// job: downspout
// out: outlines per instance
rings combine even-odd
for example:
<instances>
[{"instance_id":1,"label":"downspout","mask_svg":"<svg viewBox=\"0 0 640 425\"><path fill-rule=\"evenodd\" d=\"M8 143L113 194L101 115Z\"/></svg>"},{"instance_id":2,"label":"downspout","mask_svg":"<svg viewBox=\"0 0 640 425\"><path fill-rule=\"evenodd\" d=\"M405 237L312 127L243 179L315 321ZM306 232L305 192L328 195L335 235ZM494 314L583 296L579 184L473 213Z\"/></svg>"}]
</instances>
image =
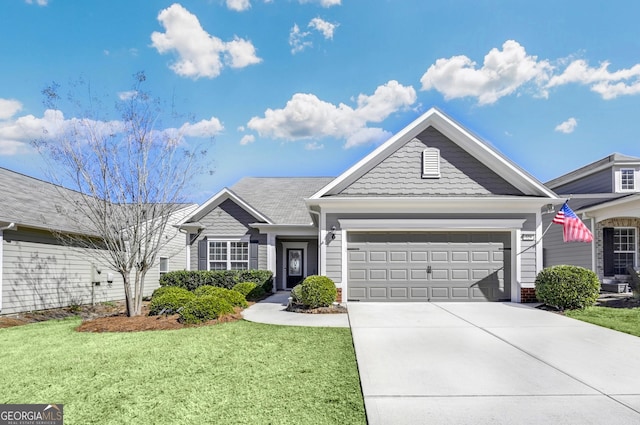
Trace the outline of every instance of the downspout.
<instances>
[{"instance_id":1,"label":"downspout","mask_svg":"<svg viewBox=\"0 0 640 425\"><path fill-rule=\"evenodd\" d=\"M12 222L6 226L0 228L0 313L2 310L2 305L3 283L3 263L4 259L3 254L3 247L4 243L3 234L4 230L16 230L17 228L15 222Z\"/></svg>"}]
</instances>

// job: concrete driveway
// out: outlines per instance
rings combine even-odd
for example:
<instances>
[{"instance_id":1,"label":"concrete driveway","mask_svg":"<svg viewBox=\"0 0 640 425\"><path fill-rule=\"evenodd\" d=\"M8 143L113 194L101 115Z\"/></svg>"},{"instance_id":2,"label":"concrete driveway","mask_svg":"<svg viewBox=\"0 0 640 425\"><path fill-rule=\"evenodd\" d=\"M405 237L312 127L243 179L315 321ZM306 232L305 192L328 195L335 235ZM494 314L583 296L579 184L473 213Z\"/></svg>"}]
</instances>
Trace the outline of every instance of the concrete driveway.
<instances>
[{"instance_id":1,"label":"concrete driveway","mask_svg":"<svg viewBox=\"0 0 640 425\"><path fill-rule=\"evenodd\" d=\"M348 309L369 424L475 424L640 424L640 338L602 328L519 304L507 303L350 303Z\"/></svg>"}]
</instances>

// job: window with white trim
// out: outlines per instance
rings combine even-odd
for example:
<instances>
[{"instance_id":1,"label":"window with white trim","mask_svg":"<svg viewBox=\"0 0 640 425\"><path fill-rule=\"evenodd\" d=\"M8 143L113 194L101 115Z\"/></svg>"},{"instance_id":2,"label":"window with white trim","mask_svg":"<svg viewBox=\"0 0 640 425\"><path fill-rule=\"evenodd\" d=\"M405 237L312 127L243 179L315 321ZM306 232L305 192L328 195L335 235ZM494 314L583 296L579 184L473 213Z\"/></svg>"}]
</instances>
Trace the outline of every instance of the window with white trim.
<instances>
[{"instance_id":1,"label":"window with white trim","mask_svg":"<svg viewBox=\"0 0 640 425\"><path fill-rule=\"evenodd\" d=\"M614 274L619 275L627 275L627 268L635 266L635 261L637 253L636 228L614 228Z\"/></svg>"},{"instance_id":2,"label":"window with white trim","mask_svg":"<svg viewBox=\"0 0 640 425\"><path fill-rule=\"evenodd\" d=\"M169 259L165 257L160 257L159 262L159 268L160 276L162 276L167 273L168 273L169 269Z\"/></svg>"},{"instance_id":3,"label":"window with white trim","mask_svg":"<svg viewBox=\"0 0 640 425\"><path fill-rule=\"evenodd\" d=\"M208 247L209 249L208 259L209 270L245 270L249 269L249 246L248 242L236 241L209 241Z\"/></svg>"},{"instance_id":4,"label":"window with white trim","mask_svg":"<svg viewBox=\"0 0 640 425\"><path fill-rule=\"evenodd\" d=\"M635 169L620 169L620 189L623 191L631 191L635 190Z\"/></svg>"}]
</instances>

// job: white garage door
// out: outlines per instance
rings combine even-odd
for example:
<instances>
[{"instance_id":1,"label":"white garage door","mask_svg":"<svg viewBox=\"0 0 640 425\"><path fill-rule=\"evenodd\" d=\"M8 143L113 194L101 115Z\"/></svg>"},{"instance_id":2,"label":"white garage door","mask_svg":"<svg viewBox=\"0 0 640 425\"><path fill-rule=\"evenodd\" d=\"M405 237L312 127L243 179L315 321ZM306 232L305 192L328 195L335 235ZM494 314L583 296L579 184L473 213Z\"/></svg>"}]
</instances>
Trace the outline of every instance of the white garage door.
<instances>
[{"instance_id":1,"label":"white garage door","mask_svg":"<svg viewBox=\"0 0 640 425\"><path fill-rule=\"evenodd\" d=\"M348 261L348 301L491 301L510 300L510 232L435 232L413 233L388 232L383 233L350 232L347 245Z\"/></svg>"}]
</instances>

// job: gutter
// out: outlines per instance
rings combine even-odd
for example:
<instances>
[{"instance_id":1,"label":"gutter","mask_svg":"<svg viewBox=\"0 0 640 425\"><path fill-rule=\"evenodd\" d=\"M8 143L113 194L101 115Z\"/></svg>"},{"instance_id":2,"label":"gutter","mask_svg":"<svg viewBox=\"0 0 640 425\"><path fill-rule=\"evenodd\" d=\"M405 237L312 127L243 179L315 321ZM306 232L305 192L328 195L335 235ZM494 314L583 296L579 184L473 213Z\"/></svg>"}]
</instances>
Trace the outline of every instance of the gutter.
<instances>
[{"instance_id":1,"label":"gutter","mask_svg":"<svg viewBox=\"0 0 640 425\"><path fill-rule=\"evenodd\" d=\"M2 304L3 282L3 247L4 243L3 236L3 232L6 230L17 230L16 222L12 222L7 225L0 227L0 313L2 310Z\"/></svg>"}]
</instances>

